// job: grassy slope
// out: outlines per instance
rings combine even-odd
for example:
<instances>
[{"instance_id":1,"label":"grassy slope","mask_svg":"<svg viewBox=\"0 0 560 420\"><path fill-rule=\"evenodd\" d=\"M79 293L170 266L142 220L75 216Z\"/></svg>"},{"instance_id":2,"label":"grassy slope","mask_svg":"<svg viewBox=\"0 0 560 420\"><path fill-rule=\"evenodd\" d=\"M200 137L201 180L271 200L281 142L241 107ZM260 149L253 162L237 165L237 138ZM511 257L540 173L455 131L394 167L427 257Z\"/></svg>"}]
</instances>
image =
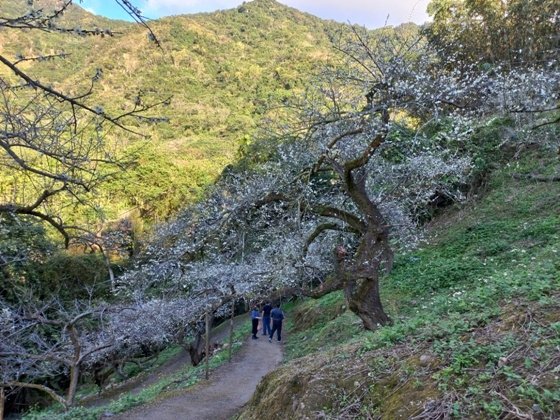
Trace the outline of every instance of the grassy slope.
<instances>
[{"instance_id":1,"label":"grassy slope","mask_svg":"<svg viewBox=\"0 0 560 420\"><path fill-rule=\"evenodd\" d=\"M359 318L345 310L342 295L338 293L297 305L291 313L292 321L287 345L288 363L267 377L241 419L301 417L323 414L328 418L438 418L445 413L461 418L518 418L524 413L539 418L559 418L560 412L560 183L539 183L513 180L510 173L549 169L559 164L534 157L493 174L484 196L441 218L432 226L430 243L416 251L400 257L393 272L383 285L384 300L395 322L373 333L361 331Z\"/></svg>"}]
</instances>

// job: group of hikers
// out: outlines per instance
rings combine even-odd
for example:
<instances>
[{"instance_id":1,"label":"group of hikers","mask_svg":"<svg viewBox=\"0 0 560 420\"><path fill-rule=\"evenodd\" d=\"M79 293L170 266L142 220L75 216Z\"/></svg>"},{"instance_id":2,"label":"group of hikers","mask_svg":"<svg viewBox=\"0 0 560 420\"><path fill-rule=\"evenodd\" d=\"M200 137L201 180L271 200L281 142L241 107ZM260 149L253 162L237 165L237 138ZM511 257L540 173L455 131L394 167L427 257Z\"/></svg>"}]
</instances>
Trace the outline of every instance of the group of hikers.
<instances>
[{"instance_id":1,"label":"group of hikers","mask_svg":"<svg viewBox=\"0 0 560 420\"><path fill-rule=\"evenodd\" d=\"M284 314L278 303L274 308L268 300L264 305L261 312L256 304L251 311L252 327L252 339L258 339L259 321L262 320L262 335L268 335L269 339L271 343L275 332L277 333L277 341L281 341L282 322L284 318ZM272 328L271 325L271 320L272 322Z\"/></svg>"}]
</instances>

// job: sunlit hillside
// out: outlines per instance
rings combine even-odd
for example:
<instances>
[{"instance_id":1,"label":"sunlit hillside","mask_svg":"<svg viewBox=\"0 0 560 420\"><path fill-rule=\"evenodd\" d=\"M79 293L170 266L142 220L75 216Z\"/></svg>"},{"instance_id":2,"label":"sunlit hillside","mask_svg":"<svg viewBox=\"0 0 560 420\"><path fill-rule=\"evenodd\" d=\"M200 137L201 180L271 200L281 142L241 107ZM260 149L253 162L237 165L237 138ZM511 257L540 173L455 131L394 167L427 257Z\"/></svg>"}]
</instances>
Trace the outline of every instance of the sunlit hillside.
<instances>
[{"instance_id":1,"label":"sunlit hillside","mask_svg":"<svg viewBox=\"0 0 560 420\"><path fill-rule=\"evenodd\" d=\"M139 164L105 189L98 199L108 218L113 220L127 210L137 208L142 218L150 222L168 217L183 204L199 196L203 187L213 181L223 167L234 159L239 145L248 141L256 126L270 106L302 91L304 85L332 54L329 36L341 26L298 11L271 0L258 0L234 9L210 13L169 17L149 23L162 48L150 41L146 29L120 21L113 21L93 15L74 5L62 18L63 26L73 29L109 28L114 31L114 36L85 36L27 31L3 31L0 35L0 52L9 57L33 57L65 53L66 57L24 63L23 68L34 77L68 94L78 95L89 87L92 78L98 71L101 76L90 99L91 104L116 114L141 92L147 100L171 99L169 105L154 110L148 115L164 122L157 124L138 122L138 126L130 128L146 136L133 136L116 128L108 134L121 140L124 136ZM0 8L6 16L13 16L24 7L25 2L3 1Z\"/></svg>"}]
</instances>

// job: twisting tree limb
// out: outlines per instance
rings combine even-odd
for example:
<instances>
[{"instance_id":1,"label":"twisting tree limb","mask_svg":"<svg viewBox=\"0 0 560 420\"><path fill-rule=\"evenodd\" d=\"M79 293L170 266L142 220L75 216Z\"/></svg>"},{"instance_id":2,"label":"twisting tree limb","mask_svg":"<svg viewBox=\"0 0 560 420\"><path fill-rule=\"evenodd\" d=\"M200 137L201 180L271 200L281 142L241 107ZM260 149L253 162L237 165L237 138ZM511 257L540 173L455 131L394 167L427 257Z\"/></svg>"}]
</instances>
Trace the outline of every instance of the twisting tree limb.
<instances>
[{"instance_id":1,"label":"twisting tree limb","mask_svg":"<svg viewBox=\"0 0 560 420\"><path fill-rule=\"evenodd\" d=\"M118 118L112 117L97 109L91 107L80 101L85 95L83 95L78 98L71 97L44 84L38 80L34 80L27 74L22 71L15 65L0 54L0 62L12 70L16 75L22 79L31 87L35 89L39 89L51 95L59 100L59 101L67 103L76 108L82 109L94 115L98 115L103 119L128 132L138 135L143 135L140 133L126 127L119 122Z\"/></svg>"},{"instance_id":2,"label":"twisting tree limb","mask_svg":"<svg viewBox=\"0 0 560 420\"><path fill-rule=\"evenodd\" d=\"M0 212L32 216L48 223L61 234L67 247L76 232L69 232L73 229L63 221L65 217L53 204L57 203L56 196L62 196L80 205L87 205L94 189L102 182L112 177L126 166L126 162L106 149L104 127L111 126L135 135L145 136L140 130L131 127L127 122L133 118L141 118L145 121L153 122L158 119L145 115L153 108L170 103L168 98L150 102L144 101L140 92L134 102L121 113L111 113L98 106L92 105L89 100L102 73L98 69L81 92L70 94L54 87L47 81L36 78L31 71L22 66L24 62L67 58L69 54L61 53L11 59L4 54L0 54L0 65L14 73L16 82L12 83L5 79L0 80L0 93L2 101L0 108L0 153L5 157L0 164L10 170L10 182L3 191L4 196L0 198ZM28 12L16 17L0 17L0 29L16 31L38 30L48 33L71 33L80 36L112 36L117 34L111 30L66 28L57 20L72 7L74 0L64 0L55 5L52 11L45 8L34 9L31 1ZM113 0L121 7L138 23L147 29L151 39L161 49L159 42L139 10L128 0ZM26 182L27 189L18 188L20 182ZM34 199L32 189L36 195Z\"/></svg>"}]
</instances>

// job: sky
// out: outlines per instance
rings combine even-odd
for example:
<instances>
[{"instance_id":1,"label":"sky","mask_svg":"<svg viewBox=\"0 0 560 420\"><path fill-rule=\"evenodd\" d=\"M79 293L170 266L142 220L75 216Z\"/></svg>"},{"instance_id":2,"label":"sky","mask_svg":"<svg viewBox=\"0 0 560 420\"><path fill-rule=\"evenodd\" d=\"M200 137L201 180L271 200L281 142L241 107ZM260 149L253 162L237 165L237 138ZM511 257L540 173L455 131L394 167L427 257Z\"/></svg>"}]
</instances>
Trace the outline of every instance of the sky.
<instances>
[{"instance_id":1,"label":"sky","mask_svg":"<svg viewBox=\"0 0 560 420\"><path fill-rule=\"evenodd\" d=\"M324 19L330 19L342 22L362 25L371 29L387 25L395 25L411 21L419 24L427 21L426 7L430 0L279 0L279 2L302 11L307 12ZM173 15L213 11L234 8L241 4L243 0L132 0L133 4L140 9L146 17L155 19L161 17ZM75 2L93 13L111 18L125 19L130 20L127 14L112 0L83 0Z\"/></svg>"}]
</instances>

